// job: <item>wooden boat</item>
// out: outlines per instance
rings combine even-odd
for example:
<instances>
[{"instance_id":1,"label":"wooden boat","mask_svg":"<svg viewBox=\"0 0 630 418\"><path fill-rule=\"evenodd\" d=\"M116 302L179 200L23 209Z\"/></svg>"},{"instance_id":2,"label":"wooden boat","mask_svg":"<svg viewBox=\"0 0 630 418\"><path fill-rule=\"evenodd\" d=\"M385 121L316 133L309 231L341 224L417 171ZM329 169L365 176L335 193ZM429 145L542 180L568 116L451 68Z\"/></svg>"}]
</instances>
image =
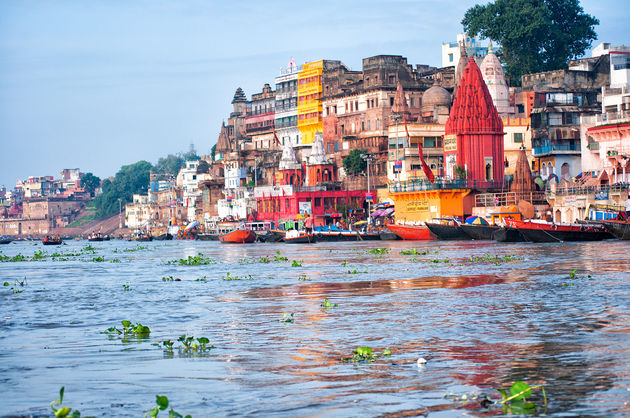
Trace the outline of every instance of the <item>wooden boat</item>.
<instances>
[{"instance_id":1,"label":"wooden boat","mask_svg":"<svg viewBox=\"0 0 630 418\"><path fill-rule=\"evenodd\" d=\"M394 224L387 226L391 231L403 240L430 240L435 238L426 226L419 225L415 226L409 225L395 225Z\"/></svg>"},{"instance_id":2,"label":"wooden boat","mask_svg":"<svg viewBox=\"0 0 630 418\"><path fill-rule=\"evenodd\" d=\"M262 242L270 243L283 241L285 237L286 233L286 231L276 230L268 230L266 233L262 234L257 234L257 238L256 236L257 241Z\"/></svg>"},{"instance_id":3,"label":"wooden boat","mask_svg":"<svg viewBox=\"0 0 630 418\"><path fill-rule=\"evenodd\" d=\"M100 242L104 240L104 237L99 233L92 233L88 235L87 240L89 241L96 242Z\"/></svg>"},{"instance_id":4,"label":"wooden boat","mask_svg":"<svg viewBox=\"0 0 630 418\"><path fill-rule=\"evenodd\" d=\"M559 224L543 221L521 221L510 219L505 219L506 227L515 228L529 241L536 242L586 241L597 241L612 237L602 224Z\"/></svg>"},{"instance_id":5,"label":"wooden boat","mask_svg":"<svg viewBox=\"0 0 630 418\"><path fill-rule=\"evenodd\" d=\"M524 237L518 229L502 226L492 233L492 239L498 242L524 242L528 240Z\"/></svg>"},{"instance_id":6,"label":"wooden boat","mask_svg":"<svg viewBox=\"0 0 630 418\"><path fill-rule=\"evenodd\" d=\"M162 241L165 240L172 240L173 238L173 236L169 233L168 232L155 236L155 238L153 239Z\"/></svg>"},{"instance_id":7,"label":"wooden boat","mask_svg":"<svg viewBox=\"0 0 630 418\"><path fill-rule=\"evenodd\" d=\"M47 236L43 239L42 240L42 244L45 245L58 245L62 244L62 239L59 237L55 237Z\"/></svg>"},{"instance_id":8,"label":"wooden boat","mask_svg":"<svg viewBox=\"0 0 630 418\"><path fill-rule=\"evenodd\" d=\"M479 225L461 224L460 226L463 232L468 235L470 239L477 240L492 240L494 233L500 229L500 227L496 225Z\"/></svg>"},{"instance_id":9,"label":"wooden boat","mask_svg":"<svg viewBox=\"0 0 630 418\"><path fill-rule=\"evenodd\" d=\"M318 241L334 242L347 241L380 240L379 232L364 232L360 231L340 230L330 229L332 230L319 230L315 232Z\"/></svg>"},{"instance_id":10,"label":"wooden boat","mask_svg":"<svg viewBox=\"0 0 630 418\"><path fill-rule=\"evenodd\" d=\"M198 233L200 234L196 234L195 239L205 241L218 241L219 239L220 234L212 233Z\"/></svg>"},{"instance_id":11,"label":"wooden boat","mask_svg":"<svg viewBox=\"0 0 630 418\"><path fill-rule=\"evenodd\" d=\"M623 240L630 240L630 221L629 212L619 212L619 214L613 219L598 222L605 227L608 232L612 234L615 238Z\"/></svg>"},{"instance_id":12,"label":"wooden boat","mask_svg":"<svg viewBox=\"0 0 630 418\"><path fill-rule=\"evenodd\" d=\"M237 229L232 231L225 234L219 236L219 241L223 243L253 243L256 238L256 234L252 231L248 229Z\"/></svg>"},{"instance_id":13,"label":"wooden boat","mask_svg":"<svg viewBox=\"0 0 630 418\"><path fill-rule=\"evenodd\" d=\"M440 240L471 240L471 237L462 230L459 223L451 219L438 219L430 222L426 222L426 226L431 232L434 235Z\"/></svg>"},{"instance_id":14,"label":"wooden boat","mask_svg":"<svg viewBox=\"0 0 630 418\"><path fill-rule=\"evenodd\" d=\"M284 239L284 243L294 243L303 244L314 243L317 239L315 234L311 233L306 233L302 231L292 230L286 232Z\"/></svg>"},{"instance_id":15,"label":"wooden boat","mask_svg":"<svg viewBox=\"0 0 630 418\"><path fill-rule=\"evenodd\" d=\"M400 240L401 238L393 232L387 228L385 229L381 229L379 232L379 239L387 241L392 240Z\"/></svg>"},{"instance_id":16,"label":"wooden boat","mask_svg":"<svg viewBox=\"0 0 630 418\"><path fill-rule=\"evenodd\" d=\"M6 236L2 236L1 238L0 236L0 244L8 244L12 242L12 239L11 239Z\"/></svg>"}]
</instances>

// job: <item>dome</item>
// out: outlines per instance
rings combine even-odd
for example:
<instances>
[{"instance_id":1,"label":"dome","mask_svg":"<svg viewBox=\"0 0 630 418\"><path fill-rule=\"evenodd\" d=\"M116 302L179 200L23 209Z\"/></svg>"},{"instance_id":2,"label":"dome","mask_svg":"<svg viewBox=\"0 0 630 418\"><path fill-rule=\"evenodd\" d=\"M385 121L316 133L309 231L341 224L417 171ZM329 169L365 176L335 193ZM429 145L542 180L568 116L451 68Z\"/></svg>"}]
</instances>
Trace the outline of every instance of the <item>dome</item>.
<instances>
[{"instance_id":1,"label":"dome","mask_svg":"<svg viewBox=\"0 0 630 418\"><path fill-rule=\"evenodd\" d=\"M501 81L505 85L504 73L503 69L499 60L495 54L490 51L483 60L480 66L480 69L483 77L487 84L502 84L498 81Z\"/></svg>"},{"instance_id":2,"label":"dome","mask_svg":"<svg viewBox=\"0 0 630 418\"><path fill-rule=\"evenodd\" d=\"M422 112L433 111L435 106L450 106L451 102L451 96L449 92L445 89L437 85L434 85L425 92L422 97Z\"/></svg>"}]
</instances>

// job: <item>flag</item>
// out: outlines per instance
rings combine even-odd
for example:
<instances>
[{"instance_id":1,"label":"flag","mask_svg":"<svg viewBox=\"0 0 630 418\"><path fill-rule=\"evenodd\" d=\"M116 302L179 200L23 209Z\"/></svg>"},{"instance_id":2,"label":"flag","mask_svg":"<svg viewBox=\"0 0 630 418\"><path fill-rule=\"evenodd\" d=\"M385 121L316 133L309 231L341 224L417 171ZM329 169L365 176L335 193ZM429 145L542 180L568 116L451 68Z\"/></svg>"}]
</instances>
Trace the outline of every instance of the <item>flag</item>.
<instances>
[{"instance_id":1,"label":"flag","mask_svg":"<svg viewBox=\"0 0 630 418\"><path fill-rule=\"evenodd\" d=\"M276 134L275 130L273 134L275 141L276 141L278 145L282 145Z\"/></svg>"},{"instance_id":2,"label":"flag","mask_svg":"<svg viewBox=\"0 0 630 418\"><path fill-rule=\"evenodd\" d=\"M434 175L430 168L426 163L423 156L423 152L421 144L419 140L418 145L419 156L422 164L423 170L425 174L431 183L434 183ZM406 120L405 122L405 129L408 141L409 144L410 142L410 137L409 135Z\"/></svg>"}]
</instances>

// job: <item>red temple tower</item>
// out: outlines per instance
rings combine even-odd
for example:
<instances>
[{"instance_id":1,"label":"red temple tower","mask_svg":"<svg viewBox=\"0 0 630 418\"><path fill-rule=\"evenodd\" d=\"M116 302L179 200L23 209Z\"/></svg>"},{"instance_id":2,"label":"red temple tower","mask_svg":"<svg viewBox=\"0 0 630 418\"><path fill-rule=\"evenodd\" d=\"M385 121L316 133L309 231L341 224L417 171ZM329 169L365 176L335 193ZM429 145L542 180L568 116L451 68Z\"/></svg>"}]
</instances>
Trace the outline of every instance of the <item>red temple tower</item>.
<instances>
[{"instance_id":1,"label":"red temple tower","mask_svg":"<svg viewBox=\"0 0 630 418\"><path fill-rule=\"evenodd\" d=\"M499 116L482 75L474 59L470 58L462 76L445 129L444 151L445 169L446 176L454 178L459 177L477 181L504 181L504 147L503 140L504 136L502 120Z\"/></svg>"}]
</instances>

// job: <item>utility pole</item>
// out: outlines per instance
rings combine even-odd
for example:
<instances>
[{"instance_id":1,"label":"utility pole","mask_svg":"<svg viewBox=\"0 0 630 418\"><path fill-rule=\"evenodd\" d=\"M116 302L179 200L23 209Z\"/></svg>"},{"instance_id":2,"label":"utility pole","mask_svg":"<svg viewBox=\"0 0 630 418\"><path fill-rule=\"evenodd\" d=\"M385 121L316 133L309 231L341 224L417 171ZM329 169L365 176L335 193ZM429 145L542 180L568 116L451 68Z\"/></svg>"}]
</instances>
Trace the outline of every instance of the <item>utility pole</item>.
<instances>
[{"instance_id":1,"label":"utility pole","mask_svg":"<svg viewBox=\"0 0 630 418\"><path fill-rule=\"evenodd\" d=\"M361 158L367 163L367 197L366 195L368 202L368 214L367 218L368 220L368 224L371 222L369 222L371 215L371 209L372 197L370 193L370 164L374 157L370 154L361 154Z\"/></svg>"},{"instance_id":2,"label":"utility pole","mask_svg":"<svg viewBox=\"0 0 630 418\"><path fill-rule=\"evenodd\" d=\"M122 229L122 199L120 198L118 198L119 204L119 229Z\"/></svg>"},{"instance_id":3,"label":"utility pole","mask_svg":"<svg viewBox=\"0 0 630 418\"><path fill-rule=\"evenodd\" d=\"M394 171L396 171L395 167L399 157L399 137L398 124L402 119L402 115L398 114L393 114L389 117L395 122L396 130L396 156L394 166ZM400 178L400 172L396 172L397 176L396 176L399 181Z\"/></svg>"}]
</instances>

